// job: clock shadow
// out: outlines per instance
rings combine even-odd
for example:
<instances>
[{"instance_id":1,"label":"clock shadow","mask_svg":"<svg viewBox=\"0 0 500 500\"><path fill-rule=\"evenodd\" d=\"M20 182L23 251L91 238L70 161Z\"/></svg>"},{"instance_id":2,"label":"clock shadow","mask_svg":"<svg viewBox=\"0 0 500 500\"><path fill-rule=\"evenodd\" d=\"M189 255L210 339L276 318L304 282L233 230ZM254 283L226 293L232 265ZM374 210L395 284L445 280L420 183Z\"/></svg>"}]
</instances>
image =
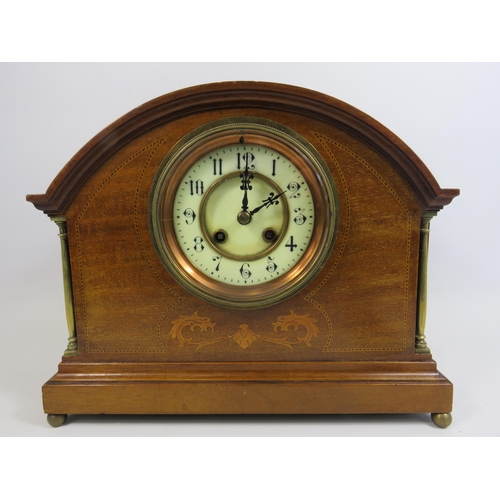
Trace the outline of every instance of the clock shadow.
<instances>
[{"instance_id":1,"label":"clock shadow","mask_svg":"<svg viewBox=\"0 0 500 500\"><path fill-rule=\"evenodd\" d=\"M116 427L117 431L127 425L127 432L121 435L137 435L216 436L324 436L337 435L341 436L372 435L383 436L413 434L412 431L405 433L409 426L421 427L425 424L424 432L429 428L438 429L432 422L429 414L369 414L347 415L103 415L69 415L66 424L92 426ZM113 432L113 436L121 433Z\"/></svg>"}]
</instances>

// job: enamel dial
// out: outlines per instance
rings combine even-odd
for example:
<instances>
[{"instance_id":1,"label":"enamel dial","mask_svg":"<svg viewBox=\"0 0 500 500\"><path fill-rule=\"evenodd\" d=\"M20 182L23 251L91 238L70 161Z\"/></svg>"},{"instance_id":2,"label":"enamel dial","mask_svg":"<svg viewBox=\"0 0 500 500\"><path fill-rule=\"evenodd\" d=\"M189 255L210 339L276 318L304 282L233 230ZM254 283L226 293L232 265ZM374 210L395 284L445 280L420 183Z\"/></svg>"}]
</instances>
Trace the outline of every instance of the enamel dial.
<instances>
[{"instance_id":1,"label":"enamel dial","mask_svg":"<svg viewBox=\"0 0 500 500\"><path fill-rule=\"evenodd\" d=\"M327 167L309 143L282 125L258 119L241 118L214 122L190 134L178 143L164 160L153 185L150 203L150 225L155 247L162 262L180 284L196 295L225 307L247 309L266 307L286 299L306 286L322 267L331 250L335 238L338 212L335 186Z\"/></svg>"}]
</instances>

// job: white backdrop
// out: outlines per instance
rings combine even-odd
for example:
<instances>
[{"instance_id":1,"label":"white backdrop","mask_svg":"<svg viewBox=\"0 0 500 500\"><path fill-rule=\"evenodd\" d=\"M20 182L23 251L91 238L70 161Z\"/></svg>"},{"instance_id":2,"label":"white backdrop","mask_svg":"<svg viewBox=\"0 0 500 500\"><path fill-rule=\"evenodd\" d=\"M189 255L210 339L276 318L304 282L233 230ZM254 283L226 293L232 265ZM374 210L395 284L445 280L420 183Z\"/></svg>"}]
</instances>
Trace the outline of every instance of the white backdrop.
<instances>
[{"instance_id":1,"label":"white backdrop","mask_svg":"<svg viewBox=\"0 0 500 500\"><path fill-rule=\"evenodd\" d=\"M500 352L499 329L496 317L500 296L499 238L497 229L500 204L500 165L498 160L500 101L500 64L257 63L51 64L0 64L0 142L3 159L0 168L1 211L0 346L0 436L88 436L109 435L170 436L239 436L500 436L499 400L500 371L496 353ZM82 146L108 124L144 102L171 91L198 84L229 80L254 80L278 82L306 87L339 98L377 119L407 143L425 163L443 188L461 188L461 195L441 212L431 223L427 339L440 370L455 384L453 424L443 431L434 426L427 415L401 416L258 417L75 417L58 429L49 428L42 410L40 386L54 374L67 342L57 226L24 199L27 193L43 193L61 168Z\"/></svg>"}]
</instances>

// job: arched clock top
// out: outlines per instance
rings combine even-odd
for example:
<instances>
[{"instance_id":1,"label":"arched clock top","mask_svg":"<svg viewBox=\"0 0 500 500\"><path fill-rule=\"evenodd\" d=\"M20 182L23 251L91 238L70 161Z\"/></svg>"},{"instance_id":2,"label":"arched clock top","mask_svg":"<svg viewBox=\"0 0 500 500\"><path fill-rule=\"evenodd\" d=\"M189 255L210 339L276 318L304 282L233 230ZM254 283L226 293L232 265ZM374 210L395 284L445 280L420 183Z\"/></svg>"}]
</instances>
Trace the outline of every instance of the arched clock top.
<instances>
[{"instance_id":1,"label":"arched clock top","mask_svg":"<svg viewBox=\"0 0 500 500\"><path fill-rule=\"evenodd\" d=\"M342 101L318 92L290 85L262 82L224 82L197 86L170 93L152 100L134 109L104 129L92 139L69 161L52 182L45 194L28 195L27 200L51 217L64 215L77 193L95 171L112 155L124 147L135 138L157 127L187 116L210 111L221 111L233 109L268 110L295 114L313 119L343 130L369 146L388 161L408 185L422 206L422 210L440 210L459 194L459 189L442 189L426 166L410 148L392 132L365 113Z\"/></svg>"}]
</instances>

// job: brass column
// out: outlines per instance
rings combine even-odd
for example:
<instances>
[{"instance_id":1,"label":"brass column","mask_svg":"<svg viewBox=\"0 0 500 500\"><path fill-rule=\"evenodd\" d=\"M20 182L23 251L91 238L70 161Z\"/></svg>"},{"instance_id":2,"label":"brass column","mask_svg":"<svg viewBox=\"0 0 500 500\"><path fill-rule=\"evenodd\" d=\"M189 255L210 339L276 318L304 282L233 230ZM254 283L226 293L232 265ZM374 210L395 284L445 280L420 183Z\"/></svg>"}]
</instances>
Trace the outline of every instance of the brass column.
<instances>
[{"instance_id":1,"label":"brass column","mask_svg":"<svg viewBox=\"0 0 500 500\"><path fill-rule=\"evenodd\" d=\"M427 308L427 276L428 258L430 223L433 216L437 215L437 211L427 211L422 213L420 234L419 266L417 316L417 324L415 344L416 353L431 353L427 344L424 332L425 328Z\"/></svg>"},{"instance_id":2,"label":"brass column","mask_svg":"<svg viewBox=\"0 0 500 500\"><path fill-rule=\"evenodd\" d=\"M64 292L66 316L69 335L67 348L64 353L65 356L74 356L78 354L78 350L76 332L76 328L73 304L73 296L71 275L69 253L68 239L66 221L64 217L52 217L51 219L56 223L59 228L59 234L61 245L62 264L63 274Z\"/></svg>"}]
</instances>

